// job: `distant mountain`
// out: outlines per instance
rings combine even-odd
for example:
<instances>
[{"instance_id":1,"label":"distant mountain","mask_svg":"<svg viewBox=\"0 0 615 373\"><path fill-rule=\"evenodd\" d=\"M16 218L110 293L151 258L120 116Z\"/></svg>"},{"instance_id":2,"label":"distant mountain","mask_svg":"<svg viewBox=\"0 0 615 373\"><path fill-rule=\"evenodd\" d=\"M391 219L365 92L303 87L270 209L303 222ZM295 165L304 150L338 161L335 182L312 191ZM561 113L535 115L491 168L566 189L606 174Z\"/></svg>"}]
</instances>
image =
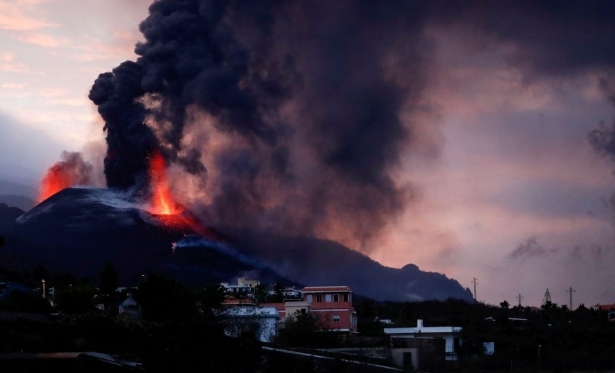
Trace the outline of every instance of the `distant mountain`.
<instances>
[{"instance_id":1,"label":"distant mountain","mask_svg":"<svg viewBox=\"0 0 615 373\"><path fill-rule=\"evenodd\" d=\"M22 195L16 195L12 194L2 195L0 193L0 202L12 207L16 207L22 210L27 211L36 205L36 200L26 197Z\"/></svg>"},{"instance_id":2,"label":"distant mountain","mask_svg":"<svg viewBox=\"0 0 615 373\"><path fill-rule=\"evenodd\" d=\"M260 259L279 273L298 282L315 286L324 285L348 285L356 292L375 300L416 301L434 299L441 300L456 298L471 301L473 297L469 289L464 289L457 281L439 273L421 271L416 265L409 264L400 269L386 267L366 256L335 242L305 237L282 237L242 230L228 230L224 232L233 239L236 244Z\"/></svg>"},{"instance_id":3,"label":"distant mountain","mask_svg":"<svg viewBox=\"0 0 615 373\"><path fill-rule=\"evenodd\" d=\"M258 260L245 254L239 255L230 243L214 238L193 237L195 231L186 221L186 216L171 216L161 217L150 214L133 201L116 191L104 189L68 188L44 201L26 213L0 205L0 234L5 235L6 245L0 249L0 262L2 266L27 267L39 263L54 271L68 271L77 277L86 276L96 280L106 260L111 261L117 269L123 284L135 284L144 273L153 272L162 273L192 285L228 281L245 274L261 277L265 281L291 283Z\"/></svg>"},{"instance_id":4,"label":"distant mountain","mask_svg":"<svg viewBox=\"0 0 615 373\"><path fill-rule=\"evenodd\" d=\"M15 220L25 212L17 207L11 207L4 203L0 203L0 235L4 233L9 233L13 228Z\"/></svg>"},{"instance_id":5,"label":"distant mountain","mask_svg":"<svg viewBox=\"0 0 615 373\"><path fill-rule=\"evenodd\" d=\"M31 186L17 182L5 180L6 179L0 179L0 195L17 195L26 197L32 199L36 197L37 193L36 189Z\"/></svg>"}]
</instances>

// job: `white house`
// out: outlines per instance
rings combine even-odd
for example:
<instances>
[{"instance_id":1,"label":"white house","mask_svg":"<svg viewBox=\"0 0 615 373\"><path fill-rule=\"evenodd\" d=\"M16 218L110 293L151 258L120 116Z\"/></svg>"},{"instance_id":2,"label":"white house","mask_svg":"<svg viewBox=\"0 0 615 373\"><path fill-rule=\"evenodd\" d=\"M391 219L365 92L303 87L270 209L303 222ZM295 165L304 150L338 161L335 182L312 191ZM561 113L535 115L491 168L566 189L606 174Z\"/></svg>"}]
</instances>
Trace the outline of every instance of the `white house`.
<instances>
[{"instance_id":1,"label":"white house","mask_svg":"<svg viewBox=\"0 0 615 373\"><path fill-rule=\"evenodd\" d=\"M392 343L395 338L402 338L406 339L411 338L441 338L445 340L445 351L447 360L457 360L456 347L460 345L459 334L463 328L459 327L450 326L432 327L424 327L422 319L417 319L417 327L385 328L384 329L384 333L390 336Z\"/></svg>"},{"instance_id":2,"label":"white house","mask_svg":"<svg viewBox=\"0 0 615 373\"><path fill-rule=\"evenodd\" d=\"M259 307L252 305L238 306L230 307L224 312L225 322L224 330L226 335L236 337L238 337L245 333L252 333L256 338L262 342L271 342L277 334L277 330L278 324L281 318L278 310L274 307Z\"/></svg>"}]
</instances>

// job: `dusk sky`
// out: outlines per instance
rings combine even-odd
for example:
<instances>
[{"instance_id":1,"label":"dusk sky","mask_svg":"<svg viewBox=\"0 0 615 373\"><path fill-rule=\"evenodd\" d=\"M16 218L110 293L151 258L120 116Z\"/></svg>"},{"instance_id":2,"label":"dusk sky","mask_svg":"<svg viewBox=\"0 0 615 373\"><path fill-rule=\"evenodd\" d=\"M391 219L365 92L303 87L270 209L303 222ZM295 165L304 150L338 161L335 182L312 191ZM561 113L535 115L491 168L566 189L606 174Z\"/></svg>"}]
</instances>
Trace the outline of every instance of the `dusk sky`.
<instances>
[{"instance_id":1,"label":"dusk sky","mask_svg":"<svg viewBox=\"0 0 615 373\"><path fill-rule=\"evenodd\" d=\"M493 304L506 300L514 305L520 293L523 305L540 305L546 287L557 304L568 304L568 286L575 288L574 304L615 303L615 289L609 284L615 267L615 221L610 200L615 192L614 163L596 153L587 138L590 131L615 122L615 57L613 9L563 10L553 7L500 10L495 0L462 12L458 9L437 9L427 12L415 34L399 38L393 54L383 54L379 60L388 77L412 89L413 82L420 81L421 88L410 103L397 113L401 122L412 127L412 134L391 174L396 184L412 186L412 201L360 250L386 266L399 267L412 262L423 270L441 272L472 289L472 278L478 278L478 300ZM137 26L147 17L150 0L0 0L0 178L36 186L46 169L58 161L63 150L82 152L98 170L97 186L103 186L102 165L105 150L103 122L87 95L99 74L111 70L125 60L136 60L134 45L143 38ZM408 42L421 61L420 69L398 68L396 57L405 51ZM290 119L299 115L298 102L290 102ZM353 239L324 235L352 246ZM328 67L315 63L302 69Z\"/></svg>"}]
</instances>

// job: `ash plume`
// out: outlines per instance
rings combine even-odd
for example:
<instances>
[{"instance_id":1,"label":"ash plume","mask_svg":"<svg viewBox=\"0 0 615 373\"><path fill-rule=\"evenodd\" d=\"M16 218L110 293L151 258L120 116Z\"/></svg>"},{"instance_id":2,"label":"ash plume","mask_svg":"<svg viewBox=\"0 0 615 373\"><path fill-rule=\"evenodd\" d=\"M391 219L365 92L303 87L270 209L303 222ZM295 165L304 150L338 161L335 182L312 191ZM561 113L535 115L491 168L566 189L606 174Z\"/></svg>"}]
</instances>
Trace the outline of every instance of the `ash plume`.
<instances>
[{"instance_id":1,"label":"ash plume","mask_svg":"<svg viewBox=\"0 0 615 373\"><path fill-rule=\"evenodd\" d=\"M157 147L167 160L202 182L207 202L202 205L219 225L274 227L287 233L319 234L337 238L353 238L363 244L402 213L413 195L413 188L397 181L394 174L399 169L403 147L413 139L415 124L399 119L403 110L412 111L417 105L427 72L419 53L421 21L420 10L411 2L382 3L363 1L310 2L288 1L235 1L159 0L150 5L149 16L139 25L145 41L136 46L137 62L124 62L111 72L100 75L89 94L106 123L108 152L104 163L108 187L128 188L139 183L146 168L147 154Z\"/></svg>"},{"instance_id":2,"label":"ash plume","mask_svg":"<svg viewBox=\"0 0 615 373\"><path fill-rule=\"evenodd\" d=\"M556 2L504 1L500 2L398 1L257 1L157 0L149 7L149 16L139 25L145 41L136 46L137 61L126 61L112 71L100 75L89 94L105 121L108 148L104 166L108 187L130 188L146 183L147 157L153 151L160 151L168 162L184 170L176 178L175 189L191 187L182 197L194 208L207 212L211 222L220 226L269 228L288 234L313 234L363 248L399 218L420 193L410 181L401 181L402 161L425 141L422 135L435 124L417 120L419 113L435 110L421 99L424 89L439 71L432 59L436 46L424 30L456 29L468 34L467 48L488 48L493 40L511 46L505 56L506 63L522 72L525 81L580 73L595 69L603 72L612 67L615 57L609 38L613 34L615 9L610 2Z\"/></svg>"}]
</instances>

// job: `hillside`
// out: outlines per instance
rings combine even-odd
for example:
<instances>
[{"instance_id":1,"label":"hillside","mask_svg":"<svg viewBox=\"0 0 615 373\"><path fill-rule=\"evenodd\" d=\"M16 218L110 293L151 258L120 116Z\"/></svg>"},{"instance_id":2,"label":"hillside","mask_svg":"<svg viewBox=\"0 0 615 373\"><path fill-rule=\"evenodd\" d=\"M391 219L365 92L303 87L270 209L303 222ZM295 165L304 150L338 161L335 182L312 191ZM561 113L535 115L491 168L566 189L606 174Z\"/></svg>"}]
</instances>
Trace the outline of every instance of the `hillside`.
<instances>
[{"instance_id":1,"label":"hillside","mask_svg":"<svg viewBox=\"0 0 615 373\"><path fill-rule=\"evenodd\" d=\"M0 251L0 259L5 266L25 267L40 263L52 270L70 272L77 276L96 278L105 261L111 261L118 270L123 284L135 283L144 273L157 272L176 278L188 284L198 285L210 282L232 281L239 276L257 277L263 282L299 283L309 285L349 285L356 293L378 300L414 301L455 298L470 301L473 297L468 289L463 289L458 282L442 274L422 271L415 265L409 264L400 269L385 267L366 256L335 242L306 237L281 237L260 233L228 229L210 238L201 238L190 224L184 224L182 215L166 217L175 222L168 224L158 216L152 215L128 197L114 190L85 188L69 188L53 196L25 213L19 209L0 205L0 233L6 237L6 244Z\"/></svg>"},{"instance_id":2,"label":"hillside","mask_svg":"<svg viewBox=\"0 0 615 373\"><path fill-rule=\"evenodd\" d=\"M335 242L305 237L281 237L260 233L237 230L228 230L224 233L233 238L236 244L259 258L272 268L284 276L305 284L318 285L347 285L360 294L378 300L415 301L435 299L440 300L455 298L471 301L472 295L469 289L464 289L457 281L439 273L421 271L416 265L409 264L400 269L386 267L366 256Z\"/></svg>"}]
</instances>

